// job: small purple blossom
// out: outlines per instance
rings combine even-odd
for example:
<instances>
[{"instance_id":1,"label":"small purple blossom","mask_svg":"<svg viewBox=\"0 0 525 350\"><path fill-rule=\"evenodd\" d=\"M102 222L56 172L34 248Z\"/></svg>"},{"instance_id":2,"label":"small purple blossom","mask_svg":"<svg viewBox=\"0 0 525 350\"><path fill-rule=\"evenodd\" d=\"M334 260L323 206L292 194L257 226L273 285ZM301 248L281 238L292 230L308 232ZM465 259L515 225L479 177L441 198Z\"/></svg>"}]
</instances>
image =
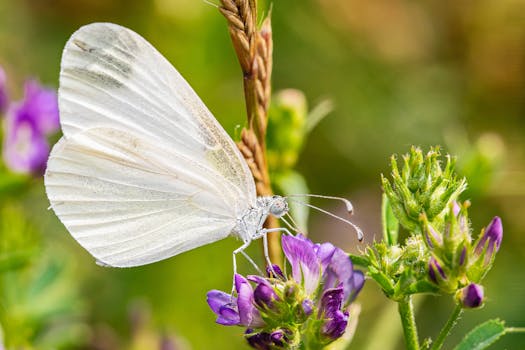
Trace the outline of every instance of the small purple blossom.
<instances>
[{"instance_id":1,"label":"small purple blossom","mask_svg":"<svg viewBox=\"0 0 525 350\"><path fill-rule=\"evenodd\" d=\"M40 174L44 172L49 150L49 146L46 136L58 130L59 123L57 97L54 91L41 87L36 81L28 81L25 86L25 94L23 100L10 106L6 116L6 132L4 143L3 155L7 165L15 172Z\"/></svg>"},{"instance_id":2,"label":"small purple blossom","mask_svg":"<svg viewBox=\"0 0 525 350\"><path fill-rule=\"evenodd\" d=\"M364 275L359 271L355 271L348 255L330 243L316 244L300 234L296 236L286 235L282 236L282 244L285 255L292 266L292 276L296 282L301 283L305 286L305 291L309 294L314 293L322 280L323 289L334 288L340 283L343 283L344 299L346 304L353 300L364 284Z\"/></svg>"},{"instance_id":3,"label":"small purple blossom","mask_svg":"<svg viewBox=\"0 0 525 350\"><path fill-rule=\"evenodd\" d=\"M475 248L475 253L478 255L482 255L486 245L485 264L488 264L492 258L492 257L499 249L502 241L503 233L502 220L497 216L492 219L492 220L487 227Z\"/></svg>"},{"instance_id":4,"label":"small purple blossom","mask_svg":"<svg viewBox=\"0 0 525 350\"><path fill-rule=\"evenodd\" d=\"M324 291L321 299L318 318L326 320L322 326L322 335L334 340L340 337L345 332L348 321L349 315L347 311L341 311L344 298L344 293L342 285L336 288L331 288Z\"/></svg>"},{"instance_id":5,"label":"small purple blossom","mask_svg":"<svg viewBox=\"0 0 525 350\"><path fill-rule=\"evenodd\" d=\"M236 297L214 289L207 294L210 307L217 316L217 323L224 325L236 325L248 327L246 337L249 344L255 349L272 349L297 344L298 338L303 336L302 325L313 324L313 326L305 326L310 334L313 344L326 345L340 337L346 330L349 318L347 307L355 298L364 285L364 274L354 269L351 261L346 253L329 243L315 244L302 235L282 235L283 250L291 269L291 276L285 276L279 267L266 268L266 276L249 275L245 277L235 274ZM313 323L308 323L308 319L313 319Z\"/></svg>"},{"instance_id":6,"label":"small purple blossom","mask_svg":"<svg viewBox=\"0 0 525 350\"><path fill-rule=\"evenodd\" d=\"M9 100L7 91L6 80L6 76L4 71L2 67L0 65L0 114L2 114L6 111L8 104Z\"/></svg>"},{"instance_id":7,"label":"small purple blossom","mask_svg":"<svg viewBox=\"0 0 525 350\"><path fill-rule=\"evenodd\" d=\"M484 290L482 286L474 283L471 283L466 287L461 290L461 302L464 308L476 308L480 307L483 303L484 294Z\"/></svg>"},{"instance_id":8,"label":"small purple blossom","mask_svg":"<svg viewBox=\"0 0 525 350\"><path fill-rule=\"evenodd\" d=\"M217 290L212 290L207 293L207 301L210 307L214 313L218 316L216 322L223 325L240 325L240 318L235 297L232 297L228 294L224 292Z\"/></svg>"}]
</instances>

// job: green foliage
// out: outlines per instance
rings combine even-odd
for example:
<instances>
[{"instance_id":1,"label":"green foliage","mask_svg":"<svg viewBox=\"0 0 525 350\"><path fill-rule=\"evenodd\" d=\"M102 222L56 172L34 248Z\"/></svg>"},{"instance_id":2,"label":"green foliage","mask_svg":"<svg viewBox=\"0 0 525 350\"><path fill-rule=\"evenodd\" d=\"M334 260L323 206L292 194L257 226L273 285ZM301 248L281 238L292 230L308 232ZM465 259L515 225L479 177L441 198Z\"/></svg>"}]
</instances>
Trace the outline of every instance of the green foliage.
<instances>
[{"instance_id":1,"label":"green foliage","mask_svg":"<svg viewBox=\"0 0 525 350\"><path fill-rule=\"evenodd\" d=\"M505 325L503 321L496 319L492 319L494 320L489 320L481 324L476 327L464 337L460 343L453 350L482 350L487 348L494 343L506 333Z\"/></svg>"},{"instance_id":2,"label":"green foliage","mask_svg":"<svg viewBox=\"0 0 525 350\"><path fill-rule=\"evenodd\" d=\"M26 218L20 207L8 205L0 209L0 325L3 330L5 344L8 348L33 347L37 349L65 349L81 344L87 340L88 330L81 320L83 312L82 304L79 300L70 266L63 263L71 259L62 253L42 246L39 234Z\"/></svg>"}]
</instances>

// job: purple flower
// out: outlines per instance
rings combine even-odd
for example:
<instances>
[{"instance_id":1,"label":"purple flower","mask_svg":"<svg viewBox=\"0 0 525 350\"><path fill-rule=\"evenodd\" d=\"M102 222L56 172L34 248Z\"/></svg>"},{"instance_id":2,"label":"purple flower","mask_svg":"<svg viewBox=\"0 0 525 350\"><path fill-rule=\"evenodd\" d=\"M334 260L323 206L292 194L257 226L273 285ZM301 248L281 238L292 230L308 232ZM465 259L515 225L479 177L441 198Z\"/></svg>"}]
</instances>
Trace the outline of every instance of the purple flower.
<instances>
[{"instance_id":1,"label":"purple flower","mask_svg":"<svg viewBox=\"0 0 525 350\"><path fill-rule=\"evenodd\" d=\"M462 289L461 294L461 302L464 308L475 308L480 307L483 303L484 291L482 286L474 283L471 283L466 287Z\"/></svg>"},{"instance_id":2,"label":"purple flower","mask_svg":"<svg viewBox=\"0 0 525 350\"><path fill-rule=\"evenodd\" d=\"M238 325L250 327L260 327L264 325L259 313L255 306L253 288L247 279L240 275L235 274L235 286L237 293L237 298L221 291L215 290L208 292L207 297L207 302L214 313L218 316L216 322L223 325Z\"/></svg>"},{"instance_id":3,"label":"purple flower","mask_svg":"<svg viewBox=\"0 0 525 350\"><path fill-rule=\"evenodd\" d=\"M0 114L4 113L6 111L8 104L9 101L7 91L6 80L6 76L4 71L0 65Z\"/></svg>"},{"instance_id":4,"label":"purple flower","mask_svg":"<svg viewBox=\"0 0 525 350\"><path fill-rule=\"evenodd\" d=\"M313 294L316 290L318 288L321 277L320 271L321 267L320 260L317 255L312 242L300 234L296 236L288 235L282 235L282 247L285 255L292 267L292 278L299 283L303 283L305 290L307 294Z\"/></svg>"},{"instance_id":5,"label":"purple flower","mask_svg":"<svg viewBox=\"0 0 525 350\"><path fill-rule=\"evenodd\" d=\"M321 299L318 318L324 320L324 324L322 325L321 332L323 336L330 338L334 340L340 337L345 332L348 321L349 315L347 311L343 311L341 310L344 298L344 293L342 283L339 287L327 289L323 292Z\"/></svg>"},{"instance_id":6,"label":"purple flower","mask_svg":"<svg viewBox=\"0 0 525 350\"><path fill-rule=\"evenodd\" d=\"M279 267L266 268L266 276L250 275L246 278L235 274L236 298L223 292L213 290L208 293L208 303L217 316L217 323L225 325L238 325L248 327L245 336L250 346L257 349L274 349L298 343L297 337L311 337L309 343L314 344L325 345L340 337L345 332L348 322L349 314L345 307L358 295L364 283L364 274L354 269L351 261L346 253L329 243L315 244L304 236L282 235L283 251L291 267L291 276L284 275Z\"/></svg>"},{"instance_id":7,"label":"purple flower","mask_svg":"<svg viewBox=\"0 0 525 350\"><path fill-rule=\"evenodd\" d=\"M482 255L486 246L485 264L488 264L492 258L492 257L499 249L501 244L503 233L502 220L497 216L492 219L492 220L485 230L483 234L475 248L475 252L478 256Z\"/></svg>"},{"instance_id":8,"label":"purple flower","mask_svg":"<svg viewBox=\"0 0 525 350\"><path fill-rule=\"evenodd\" d=\"M224 292L216 290L212 290L207 293L207 301L210 307L214 313L218 316L216 322L223 325L240 325L240 318L237 306L237 299Z\"/></svg>"},{"instance_id":9,"label":"purple flower","mask_svg":"<svg viewBox=\"0 0 525 350\"><path fill-rule=\"evenodd\" d=\"M352 301L364 285L364 275L359 271L355 271L348 255L330 243L316 244L300 234L296 236L286 235L282 235L282 244L284 253L292 267L292 273L293 279L304 286L307 294L313 294L322 282L322 286L323 290L335 287L341 283L343 284L344 298L344 305Z\"/></svg>"},{"instance_id":10,"label":"purple flower","mask_svg":"<svg viewBox=\"0 0 525 350\"><path fill-rule=\"evenodd\" d=\"M58 102L56 92L53 90L42 87L37 81L30 80L25 83L25 93L21 108L19 111L19 118L33 121L38 131L43 134L48 135L58 131L60 126L59 117Z\"/></svg>"},{"instance_id":11,"label":"purple flower","mask_svg":"<svg viewBox=\"0 0 525 350\"><path fill-rule=\"evenodd\" d=\"M28 81L25 86L25 95L23 101L15 104L10 107L7 113L6 120L6 134L4 142L4 146L3 155L7 165L15 172L40 174L44 171L49 151L49 145L45 136L51 133L57 131L59 126L57 98L54 91L43 88L35 81Z\"/></svg>"}]
</instances>

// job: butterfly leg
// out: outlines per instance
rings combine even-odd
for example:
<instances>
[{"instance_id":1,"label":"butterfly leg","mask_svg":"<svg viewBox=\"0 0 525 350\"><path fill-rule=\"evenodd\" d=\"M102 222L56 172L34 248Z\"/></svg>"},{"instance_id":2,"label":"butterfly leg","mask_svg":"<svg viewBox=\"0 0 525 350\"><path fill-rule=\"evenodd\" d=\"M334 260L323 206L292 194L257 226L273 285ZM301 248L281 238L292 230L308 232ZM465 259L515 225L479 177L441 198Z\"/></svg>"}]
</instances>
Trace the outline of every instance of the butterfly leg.
<instances>
[{"instance_id":1,"label":"butterfly leg","mask_svg":"<svg viewBox=\"0 0 525 350\"><path fill-rule=\"evenodd\" d=\"M231 294L231 298L233 299L233 297L235 289L235 276L237 273L237 263L236 256L238 253L242 253L255 267L256 265L252 259L248 257L244 250L248 247L251 242L252 241L245 241L243 245L240 247L234 250L232 255L233 257L233 270L234 270ZM258 266L257 269L259 270Z\"/></svg>"},{"instance_id":2,"label":"butterfly leg","mask_svg":"<svg viewBox=\"0 0 525 350\"><path fill-rule=\"evenodd\" d=\"M262 229L261 232L263 239L263 245L264 257L268 266L270 270L274 276L278 276L274 270L273 265L273 264L270 259L269 255L268 246L268 241L267 234L273 232L285 232L290 235L291 235L291 233L288 229L284 228L273 228L271 229Z\"/></svg>"}]
</instances>

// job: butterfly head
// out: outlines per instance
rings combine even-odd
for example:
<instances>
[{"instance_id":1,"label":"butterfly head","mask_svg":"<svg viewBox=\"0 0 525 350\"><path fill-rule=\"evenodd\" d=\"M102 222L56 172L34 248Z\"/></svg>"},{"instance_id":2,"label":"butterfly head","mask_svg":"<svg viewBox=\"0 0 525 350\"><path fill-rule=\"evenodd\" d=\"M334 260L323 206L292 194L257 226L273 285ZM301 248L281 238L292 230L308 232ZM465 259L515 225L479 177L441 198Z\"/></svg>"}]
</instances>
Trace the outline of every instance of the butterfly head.
<instances>
[{"instance_id":1,"label":"butterfly head","mask_svg":"<svg viewBox=\"0 0 525 350\"><path fill-rule=\"evenodd\" d=\"M285 198L281 196L280 196L275 195L270 198L269 213L273 216L277 218L279 218L283 216L287 213L289 209L288 204Z\"/></svg>"}]
</instances>

